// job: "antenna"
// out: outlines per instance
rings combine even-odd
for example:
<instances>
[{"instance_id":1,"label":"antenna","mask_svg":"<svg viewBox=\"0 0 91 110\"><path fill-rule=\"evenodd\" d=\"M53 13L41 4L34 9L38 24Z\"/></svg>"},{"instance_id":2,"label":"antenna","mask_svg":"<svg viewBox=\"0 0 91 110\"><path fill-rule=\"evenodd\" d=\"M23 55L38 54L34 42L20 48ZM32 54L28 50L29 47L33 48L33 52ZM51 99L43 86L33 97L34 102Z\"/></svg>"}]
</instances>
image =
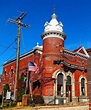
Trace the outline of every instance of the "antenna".
<instances>
[{"instance_id":1,"label":"antenna","mask_svg":"<svg viewBox=\"0 0 91 110\"><path fill-rule=\"evenodd\" d=\"M15 81L14 94L14 101L17 102L18 100L18 86L19 72L19 65L20 51L20 34L21 26L28 28L30 27L30 26L21 22L23 18L28 14L23 12L16 18L18 19L14 20L9 18L8 21L9 22L16 24L17 24L18 28L18 32L17 41L17 52L16 65L16 70Z\"/></svg>"}]
</instances>

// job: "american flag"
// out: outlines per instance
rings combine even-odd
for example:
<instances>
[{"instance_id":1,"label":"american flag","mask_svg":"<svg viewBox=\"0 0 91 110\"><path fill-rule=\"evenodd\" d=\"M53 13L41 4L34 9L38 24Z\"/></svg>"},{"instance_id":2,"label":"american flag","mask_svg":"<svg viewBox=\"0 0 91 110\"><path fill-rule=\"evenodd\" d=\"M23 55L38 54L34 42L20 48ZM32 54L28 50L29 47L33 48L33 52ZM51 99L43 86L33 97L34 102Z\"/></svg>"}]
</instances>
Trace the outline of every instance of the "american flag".
<instances>
[{"instance_id":1,"label":"american flag","mask_svg":"<svg viewBox=\"0 0 91 110\"><path fill-rule=\"evenodd\" d=\"M28 65L28 71L31 71L37 73L39 69L38 70L37 64L33 62L29 62Z\"/></svg>"}]
</instances>

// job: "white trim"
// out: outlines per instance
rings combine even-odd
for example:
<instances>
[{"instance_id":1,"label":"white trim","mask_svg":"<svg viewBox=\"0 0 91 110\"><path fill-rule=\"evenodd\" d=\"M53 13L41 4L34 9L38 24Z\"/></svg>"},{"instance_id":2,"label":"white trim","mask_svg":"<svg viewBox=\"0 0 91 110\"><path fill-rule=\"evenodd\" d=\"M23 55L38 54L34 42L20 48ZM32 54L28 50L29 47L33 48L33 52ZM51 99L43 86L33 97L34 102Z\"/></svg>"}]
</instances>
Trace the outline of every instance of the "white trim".
<instances>
[{"instance_id":1,"label":"white trim","mask_svg":"<svg viewBox=\"0 0 91 110\"><path fill-rule=\"evenodd\" d=\"M55 78L56 80L56 81L54 85L54 95L57 96L57 78L58 74L61 74L59 73L63 74L63 91L64 93L63 97L67 96L66 95L65 91L66 93L66 78L65 71L61 70L57 70L53 73L52 78Z\"/></svg>"},{"instance_id":2,"label":"white trim","mask_svg":"<svg viewBox=\"0 0 91 110\"><path fill-rule=\"evenodd\" d=\"M84 59L86 59L90 56L89 55L85 55L77 51L78 52L69 51L71 50L64 49L65 55L66 53L66 52L72 56L76 57L74 56L76 56L80 57ZM85 49L85 51L86 51L86 50ZM87 54L88 54L88 53L87 52Z\"/></svg>"},{"instance_id":3,"label":"white trim","mask_svg":"<svg viewBox=\"0 0 91 110\"><path fill-rule=\"evenodd\" d=\"M75 53L85 56L89 57L88 53L87 52L83 46L76 52ZM85 54L80 53L81 48L83 50Z\"/></svg>"},{"instance_id":4,"label":"white trim","mask_svg":"<svg viewBox=\"0 0 91 110\"><path fill-rule=\"evenodd\" d=\"M48 35L43 38L43 40L47 38L59 38L63 40L65 39L61 36L63 35L59 36L60 35L50 34L52 35Z\"/></svg>"},{"instance_id":5,"label":"white trim","mask_svg":"<svg viewBox=\"0 0 91 110\"><path fill-rule=\"evenodd\" d=\"M75 96L75 90L74 81L74 77L72 73L73 72L68 71L67 73L66 71L66 77L69 76L71 77L71 81L72 89L71 87L72 91L72 97Z\"/></svg>"},{"instance_id":6,"label":"white trim","mask_svg":"<svg viewBox=\"0 0 91 110\"><path fill-rule=\"evenodd\" d=\"M87 96L87 80L85 76L83 75L82 74L79 78L79 80L80 86L79 84L80 90L80 97L82 95L81 92L81 79L84 78L85 80L85 96Z\"/></svg>"}]
</instances>

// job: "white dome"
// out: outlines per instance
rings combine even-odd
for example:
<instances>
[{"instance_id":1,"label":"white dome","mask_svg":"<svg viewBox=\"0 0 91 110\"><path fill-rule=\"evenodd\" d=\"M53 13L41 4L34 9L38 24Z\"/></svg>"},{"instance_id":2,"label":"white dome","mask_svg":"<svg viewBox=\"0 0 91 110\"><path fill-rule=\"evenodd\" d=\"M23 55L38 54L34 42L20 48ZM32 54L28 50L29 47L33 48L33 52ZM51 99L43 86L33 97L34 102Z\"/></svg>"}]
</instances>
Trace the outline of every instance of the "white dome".
<instances>
[{"instance_id":1,"label":"white dome","mask_svg":"<svg viewBox=\"0 0 91 110\"><path fill-rule=\"evenodd\" d=\"M60 21L59 23L56 18L58 17L54 14L53 13L51 21L48 23L47 21L44 26L45 26L44 32L45 30L45 32L50 31L58 31L63 32L63 28L62 30L63 25Z\"/></svg>"}]
</instances>

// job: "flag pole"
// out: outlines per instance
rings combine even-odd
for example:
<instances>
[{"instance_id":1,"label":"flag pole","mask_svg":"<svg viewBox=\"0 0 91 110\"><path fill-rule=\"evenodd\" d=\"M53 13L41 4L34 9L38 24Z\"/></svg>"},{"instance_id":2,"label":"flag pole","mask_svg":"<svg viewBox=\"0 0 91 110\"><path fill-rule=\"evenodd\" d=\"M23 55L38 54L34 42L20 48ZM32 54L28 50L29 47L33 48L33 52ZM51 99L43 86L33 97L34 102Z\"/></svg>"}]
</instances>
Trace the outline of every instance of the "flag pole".
<instances>
[{"instance_id":1,"label":"flag pole","mask_svg":"<svg viewBox=\"0 0 91 110\"><path fill-rule=\"evenodd\" d=\"M32 103L33 103L33 99L32 88L32 79L31 81L32 78L31 76L33 71L34 72L36 73L37 69L36 67L38 66L33 62L29 62L28 65L29 77L29 90L31 98Z\"/></svg>"},{"instance_id":2,"label":"flag pole","mask_svg":"<svg viewBox=\"0 0 91 110\"><path fill-rule=\"evenodd\" d=\"M27 73L26 84L25 94L28 94L29 92L28 93L29 89L29 75L27 70Z\"/></svg>"}]
</instances>

